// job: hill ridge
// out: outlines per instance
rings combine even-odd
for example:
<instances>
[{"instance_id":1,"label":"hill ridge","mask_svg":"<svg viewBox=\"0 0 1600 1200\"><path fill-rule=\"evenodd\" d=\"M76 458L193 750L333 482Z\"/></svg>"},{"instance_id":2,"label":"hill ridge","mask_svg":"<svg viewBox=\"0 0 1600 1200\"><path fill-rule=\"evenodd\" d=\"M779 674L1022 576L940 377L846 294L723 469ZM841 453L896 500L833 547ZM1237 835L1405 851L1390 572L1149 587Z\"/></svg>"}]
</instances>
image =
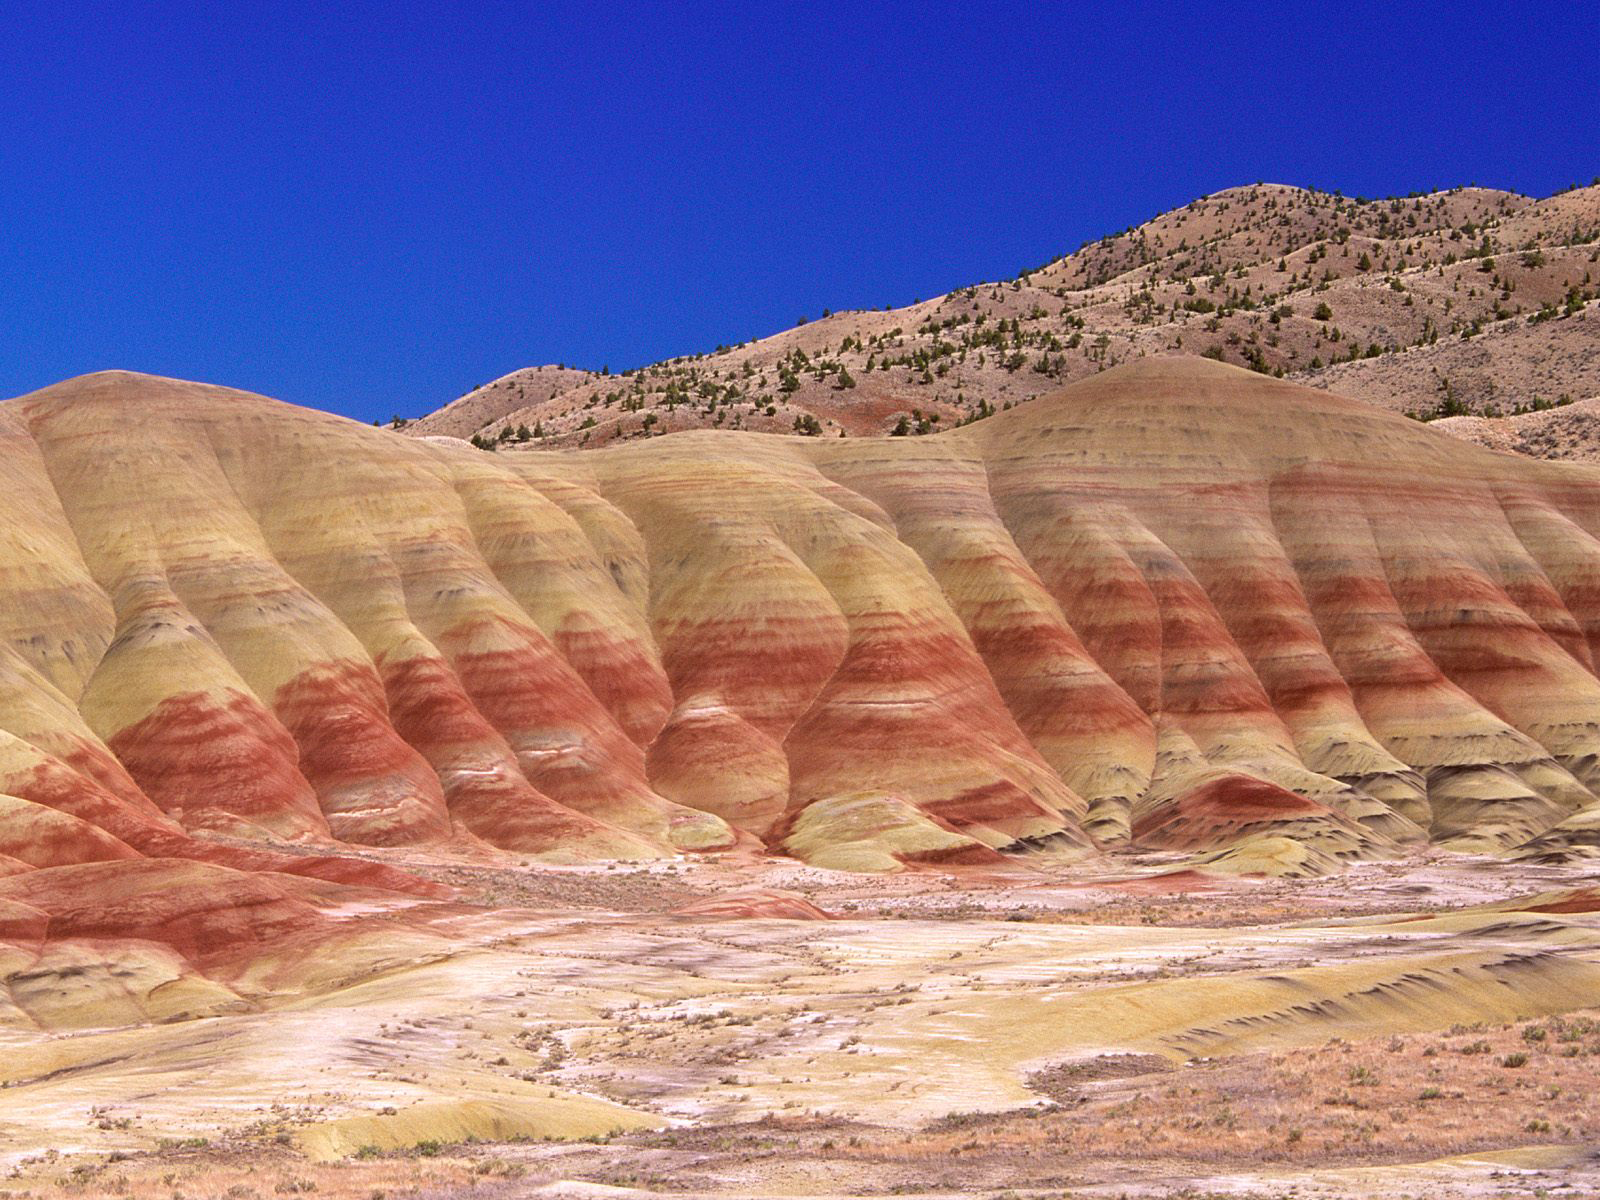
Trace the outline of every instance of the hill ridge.
<instances>
[{"instance_id":1,"label":"hill ridge","mask_svg":"<svg viewBox=\"0 0 1600 1200\"><path fill-rule=\"evenodd\" d=\"M1178 356L1129 362L991 418L932 436L840 439L711 430L536 454L485 454L457 441L413 439L258 395L130 373L91 374L0 405L0 962L0 1022L41 1028L216 1015L437 956L471 917L436 878L594 884L584 865L632 862L665 887L688 856L709 871L957 872L994 880L1104 877L1124 847L1195 878L1234 873L1310 876L1442 851L1572 868L1596 854L1600 782L1600 470L1495 454L1391 413L1231 365Z\"/></svg>"},{"instance_id":2,"label":"hill ridge","mask_svg":"<svg viewBox=\"0 0 1600 1200\"><path fill-rule=\"evenodd\" d=\"M1590 302L1600 291L1595 242L1600 233L1600 188L1589 186L1539 199L1478 187L1368 201L1289 185L1253 184L1214 193L1007 280L973 284L899 310L845 310L711 354L681 356L619 375L546 368L511 373L405 428L408 432L470 437L498 449L587 446L706 425L832 437L927 433L1021 403L1128 358L1174 352L1211 355L1270 374L1282 374L1425 418L1463 413L1496 414L1600 394L1600 365L1588 354Z\"/></svg>"},{"instance_id":3,"label":"hill ridge","mask_svg":"<svg viewBox=\"0 0 1600 1200\"><path fill-rule=\"evenodd\" d=\"M1257 788L1250 829L1293 827L1343 857L1426 836L1511 849L1590 800L1578 717L1594 666L1585 622L1549 590L1524 596L1519 571L1558 580L1584 560L1534 560L1526 524L1570 556L1600 476L1505 460L1348 399L1212 361L1166 355L1129 362L986 421L927 438L823 439L718 432L620 445L608 452L498 457L391 435L252 394L116 371L82 377L0 405L41 500L37 537L56 548L53 611L78 614L63 628L13 630L15 652L83 715L82 741L117 767L120 788L200 831L380 844L466 839L537 854L656 853L756 838L781 848L802 812L866 789L887 804L872 819L994 852L1037 839L1152 838L1212 849L1245 835L1198 800L1209 788ZM1427 642L1428 591L1404 592L1429 505L1466 504L1508 566L1471 570L1498 597L1483 614L1560 681L1566 732L1498 716L1527 703L1435 674L1438 702L1464 732L1373 736L1346 677L1367 650L1336 666L1335 642L1407 633L1416 666L1458 651ZM1315 611L1321 559L1294 539L1332 537L1327 513L1303 525L1324 501L1385 539L1356 555L1388 580L1393 631ZM1340 699L1337 746L1293 714L1296 675L1258 630L1254 587L1293 614L1295 652ZM248 770L228 786L201 788L172 762L175 721L211 729ZM1491 819L1425 776L1447 764L1468 794L1501 777ZM1384 474L1396 463L1417 478L1416 512L1394 512ZM433 711L443 703L476 732L441 744ZM748 582L726 594L711 583L729 573ZM815 813L800 846L819 844ZM1453 760L1472 744L1490 760Z\"/></svg>"}]
</instances>

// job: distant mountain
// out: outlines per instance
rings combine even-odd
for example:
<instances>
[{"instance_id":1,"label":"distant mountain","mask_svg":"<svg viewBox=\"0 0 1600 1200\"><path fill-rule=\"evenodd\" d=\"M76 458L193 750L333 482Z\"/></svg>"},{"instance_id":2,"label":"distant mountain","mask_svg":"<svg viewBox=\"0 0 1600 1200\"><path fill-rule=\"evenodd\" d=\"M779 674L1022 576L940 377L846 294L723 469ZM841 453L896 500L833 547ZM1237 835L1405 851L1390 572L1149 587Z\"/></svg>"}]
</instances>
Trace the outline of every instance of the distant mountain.
<instances>
[{"instance_id":1,"label":"distant mountain","mask_svg":"<svg viewBox=\"0 0 1600 1200\"><path fill-rule=\"evenodd\" d=\"M471 438L500 447L591 446L689 428L726 428L832 437L928 433L1002 410L1114 365L1153 354L1200 354L1426 418L1473 414L1496 417L1600 395L1600 362L1589 304L1600 292L1600 186L1577 188L1542 200L1477 186L1376 201L1268 183L1218 192L1006 281L969 286L900 310L838 312L756 341L660 363L618 376L547 366L516 371L407 426L407 432Z\"/></svg>"}]
</instances>

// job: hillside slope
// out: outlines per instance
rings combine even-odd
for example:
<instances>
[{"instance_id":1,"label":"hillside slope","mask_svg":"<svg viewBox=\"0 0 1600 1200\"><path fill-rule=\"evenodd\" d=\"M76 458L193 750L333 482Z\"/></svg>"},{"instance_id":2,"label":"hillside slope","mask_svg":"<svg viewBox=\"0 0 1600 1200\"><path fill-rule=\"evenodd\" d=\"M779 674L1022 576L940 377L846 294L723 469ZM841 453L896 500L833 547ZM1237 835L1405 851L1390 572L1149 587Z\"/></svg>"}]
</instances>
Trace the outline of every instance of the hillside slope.
<instances>
[{"instance_id":1,"label":"hillside slope","mask_svg":"<svg viewBox=\"0 0 1600 1200\"><path fill-rule=\"evenodd\" d=\"M400 437L243 393L116 373L72 381L0 406L15 511L4 615L12 684L5 720L21 765L74 771L122 818L234 836L386 845L466 839L559 858L657 854L754 838L780 846L813 804L938 825L970 847L1093 836L1214 847L1236 836L1235 826L1174 814L1252 779L1264 823L1307 821L1354 853L1381 836L1511 848L1586 802L1597 768L1591 579L1594 475L1498 457L1354 402L1200 359L1129 364L982 423L932 438L854 441L701 433L591 453L501 457Z\"/></svg>"},{"instance_id":2,"label":"hillside slope","mask_svg":"<svg viewBox=\"0 0 1600 1200\"><path fill-rule=\"evenodd\" d=\"M542 367L514 373L407 427L414 433L480 437L503 447L590 446L696 427L837 436L929 433L1037 398L1069 382L1144 356L1188 352L1291 377L1400 412L1508 414L1521 407L1600 395L1589 301L1600 294L1600 185L1539 199L1473 187L1389 200L1361 200L1283 185L1259 184L1218 192L1007 281L970 286L903 309L838 312L756 341L660 363L617 377Z\"/></svg>"},{"instance_id":3,"label":"hillside slope","mask_svg":"<svg viewBox=\"0 0 1600 1200\"><path fill-rule=\"evenodd\" d=\"M961 862L999 870L1017 855L1069 860L1118 843L1319 872L1423 844L1549 861L1594 853L1600 820L1600 472L1495 454L1355 401L1201 359L1131 363L960 431L920 438L826 440L707 431L583 452L507 456L409 438L240 392L123 373L88 375L0 405L0 472L6 484L0 599L0 1021L74 1022L93 966L96 1015L112 993L135 1020L207 1012L433 943L407 916L378 937L348 918L376 888L433 897L440 890L373 861L373 849L556 863L763 850L849 871Z\"/></svg>"},{"instance_id":4,"label":"hillside slope","mask_svg":"<svg viewBox=\"0 0 1600 1200\"><path fill-rule=\"evenodd\" d=\"M1469 416L1447 418L1436 422L1435 428L1454 436L1504 452L1551 460L1600 462L1600 396L1570 405L1518 414L1498 419Z\"/></svg>"}]
</instances>

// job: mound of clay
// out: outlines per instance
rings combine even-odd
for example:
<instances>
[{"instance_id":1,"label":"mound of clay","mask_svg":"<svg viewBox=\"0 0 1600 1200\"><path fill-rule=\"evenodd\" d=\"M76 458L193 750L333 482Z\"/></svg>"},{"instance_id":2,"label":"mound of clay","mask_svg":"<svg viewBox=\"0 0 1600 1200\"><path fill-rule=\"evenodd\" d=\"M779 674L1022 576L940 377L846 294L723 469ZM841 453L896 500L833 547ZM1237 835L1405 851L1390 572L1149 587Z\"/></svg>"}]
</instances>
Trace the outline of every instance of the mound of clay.
<instances>
[{"instance_id":1,"label":"mound of clay","mask_svg":"<svg viewBox=\"0 0 1600 1200\"><path fill-rule=\"evenodd\" d=\"M793 893L769 889L754 889L731 893L687 905L673 910L672 916L695 921L714 921L760 919L802 920L831 920L832 916L803 897Z\"/></svg>"},{"instance_id":2,"label":"mound of clay","mask_svg":"<svg viewBox=\"0 0 1600 1200\"><path fill-rule=\"evenodd\" d=\"M997 853L970 837L966 837L897 796L865 793L819 800L801 812L780 848L816 866L838 870L869 872L897 871L912 863L945 864L994 864L1002 861Z\"/></svg>"},{"instance_id":3,"label":"mound of clay","mask_svg":"<svg viewBox=\"0 0 1600 1200\"><path fill-rule=\"evenodd\" d=\"M1308 871L1430 840L1461 850L1552 854L1589 845L1600 777L1600 477L1588 468L1499 456L1362 404L1201 359L1145 359L940 436L860 440L693 433L584 452L495 456L452 441L409 438L239 392L121 373L88 376L0 405L0 465L7 533L0 560L0 877L158 858L404 889L402 875L327 857L340 844L453 847L555 862L645 858L760 844L818 865L877 871L931 863L995 863L1014 850L1122 841L1203 854L1244 845L1231 859ZM238 840L319 850L314 857L251 857Z\"/></svg>"},{"instance_id":4,"label":"mound of clay","mask_svg":"<svg viewBox=\"0 0 1600 1200\"><path fill-rule=\"evenodd\" d=\"M367 1147L382 1150L406 1149L421 1143L529 1140L571 1140L601 1137L626 1131L661 1127L665 1120L591 1096L553 1092L541 1100L512 1099L417 1103L397 1113L345 1118L308 1125L296 1133L296 1143L314 1162L346 1158Z\"/></svg>"},{"instance_id":5,"label":"mound of clay","mask_svg":"<svg viewBox=\"0 0 1600 1200\"><path fill-rule=\"evenodd\" d=\"M1315 878L1337 873L1343 865L1339 859L1314 846L1287 836L1257 835L1247 837L1224 849L1196 856L1190 864L1209 873L1282 878Z\"/></svg>"}]
</instances>

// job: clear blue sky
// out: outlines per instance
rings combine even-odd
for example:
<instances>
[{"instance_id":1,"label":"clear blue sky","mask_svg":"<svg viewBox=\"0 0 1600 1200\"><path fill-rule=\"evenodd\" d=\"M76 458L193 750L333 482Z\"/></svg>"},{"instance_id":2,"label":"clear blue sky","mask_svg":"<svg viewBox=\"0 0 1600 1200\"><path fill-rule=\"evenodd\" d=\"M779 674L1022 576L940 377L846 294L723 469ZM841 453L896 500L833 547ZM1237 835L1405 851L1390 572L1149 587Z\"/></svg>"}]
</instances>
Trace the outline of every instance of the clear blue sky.
<instances>
[{"instance_id":1,"label":"clear blue sky","mask_svg":"<svg viewBox=\"0 0 1600 1200\"><path fill-rule=\"evenodd\" d=\"M771 332L821 310L899 304L973 281L1004 277L1211 190L1262 179L1379 195L1476 181L1542 195L1600 172L1600 10L1590 3L1099 4L405 4L144 3L8 4L0 16L0 397L100 368L122 367L240 386L363 418L420 413L512 368L552 361L615 369Z\"/></svg>"}]
</instances>

